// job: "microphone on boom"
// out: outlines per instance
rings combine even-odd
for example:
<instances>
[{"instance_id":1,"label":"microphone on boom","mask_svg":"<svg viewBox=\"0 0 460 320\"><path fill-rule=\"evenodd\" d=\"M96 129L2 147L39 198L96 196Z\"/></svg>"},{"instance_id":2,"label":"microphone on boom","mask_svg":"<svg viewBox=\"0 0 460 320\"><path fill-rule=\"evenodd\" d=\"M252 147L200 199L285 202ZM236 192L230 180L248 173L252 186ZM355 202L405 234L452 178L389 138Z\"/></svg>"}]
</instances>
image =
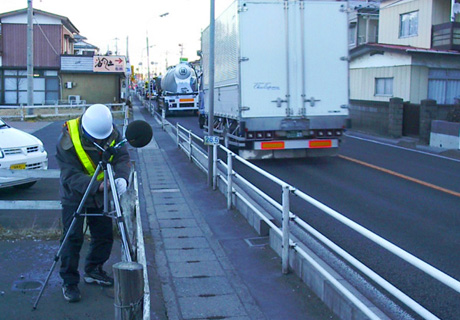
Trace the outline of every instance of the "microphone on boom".
<instances>
[{"instance_id":1,"label":"microphone on boom","mask_svg":"<svg viewBox=\"0 0 460 320\"><path fill-rule=\"evenodd\" d=\"M126 129L125 135L126 139L130 145L136 148L141 148L148 144L152 140L153 132L151 126L145 121L139 120L135 120L128 125Z\"/></svg>"}]
</instances>

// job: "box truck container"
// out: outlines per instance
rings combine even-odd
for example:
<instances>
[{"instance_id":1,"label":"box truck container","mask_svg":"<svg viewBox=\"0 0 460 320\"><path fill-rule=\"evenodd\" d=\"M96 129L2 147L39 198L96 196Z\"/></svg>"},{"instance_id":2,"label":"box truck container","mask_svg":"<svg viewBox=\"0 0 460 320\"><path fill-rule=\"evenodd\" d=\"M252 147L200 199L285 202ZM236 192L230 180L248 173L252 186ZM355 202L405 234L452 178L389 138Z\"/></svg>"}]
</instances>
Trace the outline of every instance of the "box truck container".
<instances>
[{"instance_id":1,"label":"box truck container","mask_svg":"<svg viewBox=\"0 0 460 320\"><path fill-rule=\"evenodd\" d=\"M201 45L204 104L200 123L208 126L209 111L214 110L214 132L222 136L226 145L237 150L240 155L248 159L304 157L336 154L341 140L348 116L349 91L348 78L348 42L347 1L286 1L274 0L250 1L236 0L215 21L215 70L214 99L211 109L209 95L209 80L210 28L206 28L202 34Z\"/></svg>"}]
</instances>

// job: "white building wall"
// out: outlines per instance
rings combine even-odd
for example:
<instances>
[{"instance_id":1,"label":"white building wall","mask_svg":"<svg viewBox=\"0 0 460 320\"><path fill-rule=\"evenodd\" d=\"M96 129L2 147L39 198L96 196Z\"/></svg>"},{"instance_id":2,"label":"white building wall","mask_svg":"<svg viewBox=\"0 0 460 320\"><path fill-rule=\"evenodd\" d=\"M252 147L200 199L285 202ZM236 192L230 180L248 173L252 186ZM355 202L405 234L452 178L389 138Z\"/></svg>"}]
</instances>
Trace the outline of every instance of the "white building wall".
<instances>
[{"instance_id":1,"label":"white building wall","mask_svg":"<svg viewBox=\"0 0 460 320\"><path fill-rule=\"evenodd\" d=\"M367 54L352 60L350 63L350 99L355 100L388 101L393 97L397 97L401 98L405 101L410 101L411 91L411 56L402 54L387 52L383 54L375 54L373 55ZM375 78L393 78L393 96L375 96Z\"/></svg>"},{"instance_id":2,"label":"white building wall","mask_svg":"<svg viewBox=\"0 0 460 320\"><path fill-rule=\"evenodd\" d=\"M431 43L432 11L432 4L433 0L405 0L401 1L397 0L392 0L390 1L384 1L381 5L380 9L379 32L379 43L390 44L405 45L423 48L431 48ZM399 38L400 22L400 15L414 11L418 11L418 36Z\"/></svg>"}]
</instances>

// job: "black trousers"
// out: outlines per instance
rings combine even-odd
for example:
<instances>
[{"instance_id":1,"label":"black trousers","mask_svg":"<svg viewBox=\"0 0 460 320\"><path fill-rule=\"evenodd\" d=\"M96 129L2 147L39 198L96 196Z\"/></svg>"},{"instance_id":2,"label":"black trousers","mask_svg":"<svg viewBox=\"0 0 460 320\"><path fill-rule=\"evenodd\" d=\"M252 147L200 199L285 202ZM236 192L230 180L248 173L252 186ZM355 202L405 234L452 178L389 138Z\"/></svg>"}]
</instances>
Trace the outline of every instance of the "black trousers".
<instances>
[{"instance_id":1,"label":"black trousers","mask_svg":"<svg viewBox=\"0 0 460 320\"><path fill-rule=\"evenodd\" d=\"M84 268L85 272L89 272L99 265L103 265L109 258L111 253L113 242L113 237L112 218L104 216L86 217L91 235L91 240L89 250L86 257ZM60 275L65 285L70 284L79 284L80 276L78 269L81 248L84 240L83 227L84 217L78 216L76 221L61 252L61 260ZM78 206L63 206L62 213L62 219L64 227L64 231L62 241L70 226ZM87 208L85 213L101 213L103 209L99 208Z\"/></svg>"}]
</instances>

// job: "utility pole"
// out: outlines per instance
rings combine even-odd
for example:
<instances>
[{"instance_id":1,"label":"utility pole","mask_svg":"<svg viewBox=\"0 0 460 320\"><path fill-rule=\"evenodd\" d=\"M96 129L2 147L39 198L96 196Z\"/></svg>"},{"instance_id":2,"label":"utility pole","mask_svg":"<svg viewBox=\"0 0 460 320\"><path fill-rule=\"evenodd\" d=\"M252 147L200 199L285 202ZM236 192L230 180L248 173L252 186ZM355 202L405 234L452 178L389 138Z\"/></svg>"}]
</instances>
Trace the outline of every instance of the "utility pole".
<instances>
[{"instance_id":1,"label":"utility pole","mask_svg":"<svg viewBox=\"0 0 460 320\"><path fill-rule=\"evenodd\" d=\"M114 38L115 42L115 55L118 55L118 42L119 38L115 37L117 38Z\"/></svg>"},{"instance_id":2,"label":"utility pole","mask_svg":"<svg viewBox=\"0 0 460 320\"><path fill-rule=\"evenodd\" d=\"M209 54L210 52L209 59L209 103L208 126L208 136L214 136L214 84L215 62L215 52L214 48L215 44L215 0L211 0L210 7L211 7L210 14L210 25ZM213 162L213 146L208 144L208 185L213 187L213 176L212 172Z\"/></svg>"},{"instance_id":3,"label":"utility pole","mask_svg":"<svg viewBox=\"0 0 460 320\"><path fill-rule=\"evenodd\" d=\"M150 106L151 101L151 93L152 95L151 88L150 70L149 52L149 46L148 31L146 31L146 41L147 49L146 47L147 53L147 60L148 84L149 103L149 106L148 108L150 111L151 105Z\"/></svg>"},{"instance_id":4,"label":"utility pole","mask_svg":"<svg viewBox=\"0 0 460 320\"><path fill-rule=\"evenodd\" d=\"M178 46L180 47L180 58L184 57L183 56L183 45L181 42Z\"/></svg>"},{"instance_id":5,"label":"utility pole","mask_svg":"<svg viewBox=\"0 0 460 320\"><path fill-rule=\"evenodd\" d=\"M129 44L129 38L127 35L126 40L126 63L125 68L129 66L130 70L130 76L132 71L132 70L129 59L129 48L128 50ZM126 93L125 102L129 102L127 101L130 100L130 87L129 89L130 77L125 77L125 87ZM125 76L126 74L126 69L125 71Z\"/></svg>"},{"instance_id":6,"label":"utility pole","mask_svg":"<svg viewBox=\"0 0 460 320\"><path fill-rule=\"evenodd\" d=\"M33 5L32 0L28 0L28 16L27 39L27 106L34 106L34 97L33 99L34 88L33 79L34 71L33 44ZM32 109L29 109L30 113Z\"/></svg>"}]
</instances>

